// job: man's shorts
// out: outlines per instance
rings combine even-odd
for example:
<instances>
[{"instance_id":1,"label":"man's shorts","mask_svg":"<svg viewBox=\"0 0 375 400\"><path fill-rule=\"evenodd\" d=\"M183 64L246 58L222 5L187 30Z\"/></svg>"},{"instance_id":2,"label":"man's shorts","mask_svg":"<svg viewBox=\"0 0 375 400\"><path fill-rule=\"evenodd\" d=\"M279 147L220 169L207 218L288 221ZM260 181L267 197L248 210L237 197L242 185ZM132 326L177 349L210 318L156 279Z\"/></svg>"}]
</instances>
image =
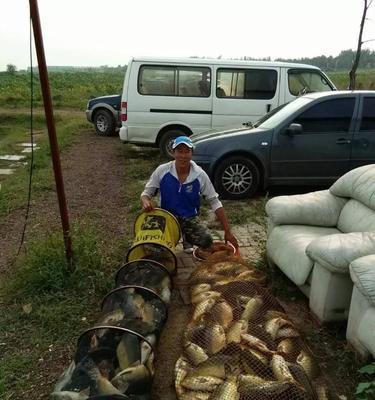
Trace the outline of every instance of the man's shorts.
<instances>
[{"instance_id":1,"label":"man's shorts","mask_svg":"<svg viewBox=\"0 0 375 400\"><path fill-rule=\"evenodd\" d=\"M198 216L189 218L181 217L177 217L179 223L181 228L181 230L185 240L193 245L203 248L209 248L212 244L213 240L211 235L207 229L200 223Z\"/></svg>"}]
</instances>

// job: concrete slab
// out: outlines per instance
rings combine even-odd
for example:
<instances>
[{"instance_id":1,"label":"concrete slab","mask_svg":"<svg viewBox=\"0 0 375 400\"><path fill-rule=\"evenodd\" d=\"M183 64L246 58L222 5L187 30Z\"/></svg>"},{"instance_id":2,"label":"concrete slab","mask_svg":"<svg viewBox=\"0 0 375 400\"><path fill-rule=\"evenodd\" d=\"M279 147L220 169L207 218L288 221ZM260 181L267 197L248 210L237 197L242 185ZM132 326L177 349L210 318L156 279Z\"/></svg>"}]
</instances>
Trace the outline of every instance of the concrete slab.
<instances>
[{"instance_id":1,"label":"concrete slab","mask_svg":"<svg viewBox=\"0 0 375 400\"><path fill-rule=\"evenodd\" d=\"M0 167L0 175L10 175L14 173L14 170L12 169L1 169Z\"/></svg>"},{"instance_id":2,"label":"concrete slab","mask_svg":"<svg viewBox=\"0 0 375 400\"><path fill-rule=\"evenodd\" d=\"M34 146L32 150L32 147L28 147L24 148L25 149L20 152L22 153L31 153L34 148L34 151L40 149L40 147L38 147Z\"/></svg>"},{"instance_id":3,"label":"concrete slab","mask_svg":"<svg viewBox=\"0 0 375 400\"><path fill-rule=\"evenodd\" d=\"M34 143L32 144L28 142L25 142L17 144L18 146L25 147L32 147L33 145L34 149L37 145L37 143Z\"/></svg>"},{"instance_id":4,"label":"concrete slab","mask_svg":"<svg viewBox=\"0 0 375 400\"><path fill-rule=\"evenodd\" d=\"M25 158L26 158L26 156L18 155L0 155L0 160L15 161L19 161Z\"/></svg>"}]
</instances>

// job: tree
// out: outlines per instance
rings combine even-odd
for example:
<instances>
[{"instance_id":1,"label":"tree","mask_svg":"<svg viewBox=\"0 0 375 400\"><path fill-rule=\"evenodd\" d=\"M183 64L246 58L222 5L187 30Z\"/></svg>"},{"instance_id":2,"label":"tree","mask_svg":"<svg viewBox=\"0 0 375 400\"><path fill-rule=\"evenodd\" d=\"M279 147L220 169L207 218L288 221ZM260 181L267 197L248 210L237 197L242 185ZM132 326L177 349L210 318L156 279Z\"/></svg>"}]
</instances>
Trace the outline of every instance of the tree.
<instances>
[{"instance_id":1,"label":"tree","mask_svg":"<svg viewBox=\"0 0 375 400\"><path fill-rule=\"evenodd\" d=\"M7 64L6 71L11 74L13 74L17 71L17 67L15 65L11 64Z\"/></svg>"},{"instance_id":2,"label":"tree","mask_svg":"<svg viewBox=\"0 0 375 400\"><path fill-rule=\"evenodd\" d=\"M353 63L352 68L349 74L350 81L349 85L349 89L354 91L356 84L356 70L357 70L360 59L361 54L361 50L362 44L366 42L362 40L362 36L367 12L373 0L364 0L364 5L362 17L360 26L360 30L358 40L356 55Z\"/></svg>"}]
</instances>

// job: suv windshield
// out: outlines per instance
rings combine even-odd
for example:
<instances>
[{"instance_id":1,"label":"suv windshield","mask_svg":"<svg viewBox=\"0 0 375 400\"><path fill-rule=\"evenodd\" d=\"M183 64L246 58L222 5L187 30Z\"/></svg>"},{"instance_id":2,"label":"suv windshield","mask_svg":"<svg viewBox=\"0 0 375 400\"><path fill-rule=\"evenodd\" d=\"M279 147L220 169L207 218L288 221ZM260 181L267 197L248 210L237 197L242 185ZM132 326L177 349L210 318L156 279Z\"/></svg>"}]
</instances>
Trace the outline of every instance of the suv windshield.
<instances>
[{"instance_id":1,"label":"suv windshield","mask_svg":"<svg viewBox=\"0 0 375 400\"><path fill-rule=\"evenodd\" d=\"M303 107L314 100L314 98L308 97L302 97L298 98L287 104L268 118L262 123L258 127L266 129L272 129L276 127L280 123L284 121L287 117L291 115L297 110ZM277 109L273 110L274 111Z\"/></svg>"}]
</instances>

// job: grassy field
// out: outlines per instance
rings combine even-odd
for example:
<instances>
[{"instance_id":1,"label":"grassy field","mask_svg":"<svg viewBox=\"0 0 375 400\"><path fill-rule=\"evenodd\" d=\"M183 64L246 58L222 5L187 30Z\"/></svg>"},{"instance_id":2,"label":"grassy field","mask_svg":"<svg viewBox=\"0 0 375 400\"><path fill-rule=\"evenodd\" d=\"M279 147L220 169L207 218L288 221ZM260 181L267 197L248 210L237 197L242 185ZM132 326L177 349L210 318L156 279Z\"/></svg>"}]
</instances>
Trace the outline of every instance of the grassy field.
<instances>
[{"instance_id":1,"label":"grassy field","mask_svg":"<svg viewBox=\"0 0 375 400\"><path fill-rule=\"evenodd\" d=\"M357 72L356 89L361 90L375 90L375 70L363 70ZM332 72L328 74L328 75L335 84L338 89L341 90L347 89L349 85L349 72Z\"/></svg>"},{"instance_id":2,"label":"grassy field","mask_svg":"<svg viewBox=\"0 0 375 400\"><path fill-rule=\"evenodd\" d=\"M87 102L90 98L104 95L121 93L124 77L124 72L109 73L87 72L51 72L49 76L51 95L54 107L59 108L70 108L80 110L85 110ZM30 74L22 73L18 73L11 75L5 72L0 72L0 107L27 107L30 103L30 91L31 81ZM40 83L38 75L34 75L33 80L34 84L33 87L35 92L34 97L35 101L33 106L37 107L42 106L42 98L40 90Z\"/></svg>"},{"instance_id":3,"label":"grassy field","mask_svg":"<svg viewBox=\"0 0 375 400\"><path fill-rule=\"evenodd\" d=\"M51 72L49 76L53 105L57 108L69 108L79 110L85 110L87 101L92 97L121 93L124 77L124 72L99 73L97 72ZM0 72L0 107L27 107L30 103L30 75L25 73L17 73L13 75L5 72ZM375 71L359 71L357 77L357 89L375 89ZM333 72L328 74L338 89L347 89L349 82L348 72ZM40 84L38 75L34 75L35 107L42 106L42 99L40 91Z\"/></svg>"},{"instance_id":4,"label":"grassy field","mask_svg":"<svg viewBox=\"0 0 375 400\"><path fill-rule=\"evenodd\" d=\"M93 221L100 216L100 210L93 210L74 221L72 232L76 260L76 272L72 275L68 273L60 231L49 233L47 239L42 227L34 226L24 254L16 262L4 280L0 295L0 345L6 341L6 351L0 346L0 399L23 399L22 393L38 385L54 363L51 354L66 365L66 357L72 354L77 334L88 327L95 319L101 298L113 285L114 266L122 261L125 245L123 237L112 237L108 244L108 233L98 230ZM55 118L61 153L67 152L79 136L94 128L85 121L83 112L87 99L91 96L117 93L121 91L123 74L114 75L83 73L56 73L50 75L52 96L56 107ZM10 77L0 72L0 153L13 154L18 151L17 143L29 140L29 113L26 109L30 95L28 75L17 75ZM126 172L123 184L123 200L128 206L127 220L132 221L139 210L138 196L149 174L161 160L156 149L147 149L141 155L129 146L123 146L117 151ZM34 128L38 133L37 144L42 148L35 153L32 194L32 204L41 206L43 197L54 191L54 184L44 117L40 109L34 117ZM0 225L4 222L9 214L21 209L26 203L29 168L29 164L19 167L14 175L1 178L0 205ZM225 202L225 207L233 224L243 224L250 221L265 226L264 204L266 199L261 196L252 200L240 202ZM357 81L369 88L375 80L375 71L360 75ZM329 74L339 88L345 88L347 74ZM351 360L342 363L352 372L355 364ZM40 93L36 90L36 105L41 105ZM126 228L130 238L131 224ZM207 214L207 207L203 207L203 213ZM266 262L262 258L261 262L265 268ZM61 109L68 107L71 112ZM31 162L28 154L26 161Z\"/></svg>"}]
</instances>

